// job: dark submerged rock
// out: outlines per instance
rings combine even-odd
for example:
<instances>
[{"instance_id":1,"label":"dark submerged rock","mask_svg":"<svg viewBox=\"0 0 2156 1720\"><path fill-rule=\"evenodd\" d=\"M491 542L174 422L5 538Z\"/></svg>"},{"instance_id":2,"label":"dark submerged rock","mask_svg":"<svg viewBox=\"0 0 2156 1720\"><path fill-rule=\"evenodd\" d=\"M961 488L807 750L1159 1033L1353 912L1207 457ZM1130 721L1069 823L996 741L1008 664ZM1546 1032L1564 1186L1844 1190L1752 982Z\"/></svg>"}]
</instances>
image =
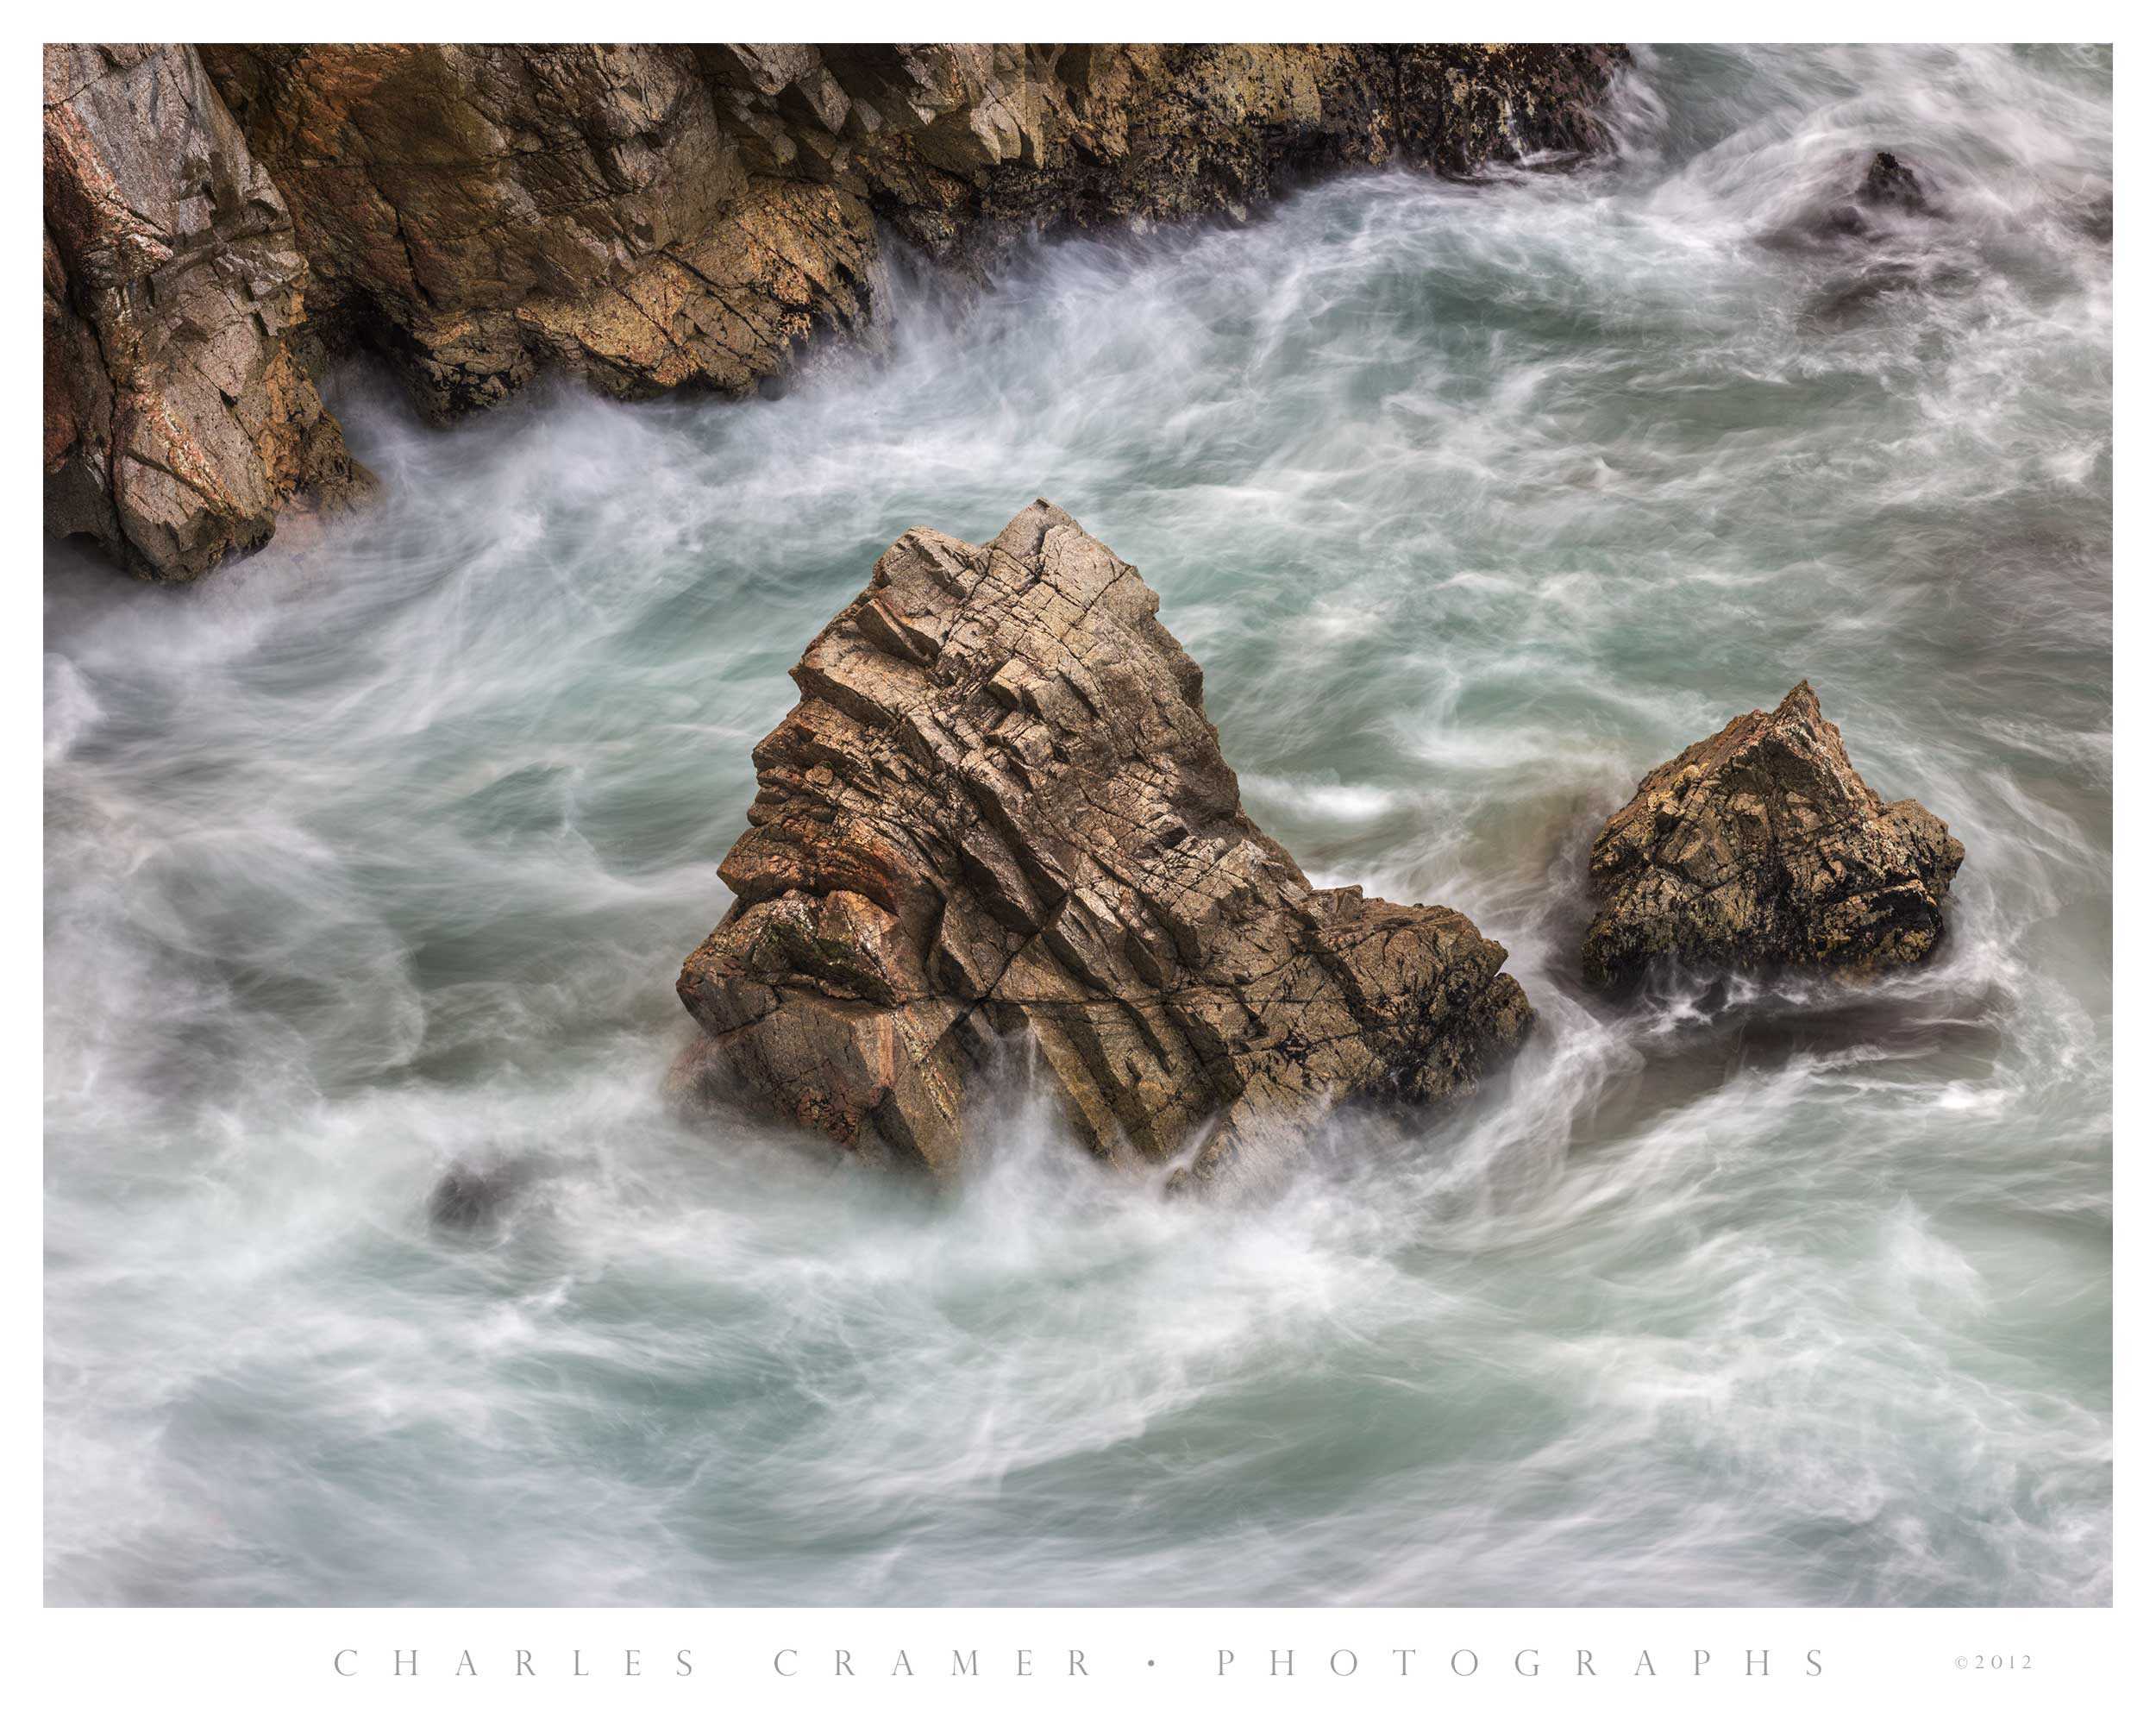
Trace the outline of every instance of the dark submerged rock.
<instances>
[{"instance_id":1,"label":"dark submerged rock","mask_svg":"<svg viewBox=\"0 0 2156 1720\"><path fill-rule=\"evenodd\" d=\"M1037 501L986 547L917 528L884 553L866 590L817 636L793 671L801 702L755 750L760 788L744 834L719 869L737 898L723 923L685 963L677 989L709 1039L693 1055L705 1086L823 1133L847 1148L950 1175L964 1164L968 1089L1010 1047L1030 1058L1081 1140L1100 1158L1135 1168L1169 1164L1194 1148L1185 1183L1284 1163L1300 1143L1298 1123L1334 1099L1422 1104L1463 1093L1522 1041L1533 1017L1497 945L1454 910L1367 900L1357 888L1319 889L1248 817L1202 704L1200 671L1156 618L1159 599L1139 575L1057 508Z\"/></svg>"},{"instance_id":2,"label":"dark submerged rock","mask_svg":"<svg viewBox=\"0 0 2156 1720\"><path fill-rule=\"evenodd\" d=\"M2071 200L2067 206L2067 219L2078 233L2096 243L2108 247L2112 244L2114 237L2114 199L2112 191L2107 188Z\"/></svg>"},{"instance_id":3,"label":"dark submerged rock","mask_svg":"<svg viewBox=\"0 0 2156 1720\"><path fill-rule=\"evenodd\" d=\"M466 1232L479 1229L495 1221L505 1205L530 1181L534 1168L524 1161L513 1159L489 1165L457 1163L442 1176L429 1196L429 1219L439 1229Z\"/></svg>"},{"instance_id":4,"label":"dark submerged rock","mask_svg":"<svg viewBox=\"0 0 2156 1720\"><path fill-rule=\"evenodd\" d=\"M1895 210L1906 214L1931 214L1931 205L1915 172L1893 154L1883 151L1874 156L1858 190L1858 201L1870 208Z\"/></svg>"},{"instance_id":5,"label":"dark submerged rock","mask_svg":"<svg viewBox=\"0 0 2156 1720\"><path fill-rule=\"evenodd\" d=\"M1915 170L1892 152L1877 152L1855 182L1783 225L1764 235L1761 242L1771 248L1800 252L1820 251L1839 252L1875 245L1913 219L1939 219L1943 213L1926 191Z\"/></svg>"},{"instance_id":6,"label":"dark submerged rock","mask_svg":"<svg viewBox=\"0 0 2156 1720\"><path fill-rule=\"evenodd\" d=\"M1638 979L1658 960L1705 969L1805 969L1861 973L1920 961L1933 952L1944 930L1946 894L1965 853L1942 822L1911 799L1886 804L1854 770L1836 726L1824 719L1809 682L1801 682L1771 713L1752 711L1647 775L1629 803L1608 820L1594 843L1588 883L1598 912L1585 938L1582 968L1589 985L1606 989Z\"/></svg>"}]
</instances>

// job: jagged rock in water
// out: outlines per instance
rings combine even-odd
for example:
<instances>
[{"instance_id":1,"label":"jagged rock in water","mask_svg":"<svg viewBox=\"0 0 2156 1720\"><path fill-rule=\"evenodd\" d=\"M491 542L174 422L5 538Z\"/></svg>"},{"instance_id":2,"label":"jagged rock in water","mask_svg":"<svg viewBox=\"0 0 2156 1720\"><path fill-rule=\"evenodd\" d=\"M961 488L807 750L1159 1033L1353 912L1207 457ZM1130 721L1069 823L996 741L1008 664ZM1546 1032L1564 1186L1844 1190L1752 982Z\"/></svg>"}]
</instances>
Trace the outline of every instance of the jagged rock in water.
<instances>
[{"instance_id":1,"label":"jagged rock in water","mask_svg":"<svg viewBox=\"0 0 2156 1720\"><path fill-rule=\"evenodd\" d=\"M1801 682L1771 714L1753 710L1646 775L1631 801L1607 822L1593 845L1589 886L1598 911L1584 941L1583 971L1589 984L1606 988L1639 978L1658 959L1713 969L1813 969L1860 972L1921 961L1934 950L1943 931L1947 890L1965 854L1943 822L1911 799L1887 804L1859 777L1808 682Z\"/></svg>"},{"instance_id":2,"label":"jagged rock in water","mask_svg":"<svg viewBox=\"0 0 2156 1720\"><path fill-rule=\"evenodd\" d=\"M719 869L737 898L722 924L684 965L679 995L711 1037L701 1053L721 1086L854 1147L950 1173L963 1162L968 1084L1009 1040L1027 1046L1081 1139L1100 1158L1126 1164L1163 1164L1196 1145L1188 1176L1209 1182L1241 1157L1255 1164L1327 1099L1430 1102L1461 1092L1522 1040L1533 1016L1498 946L1455 911L1367 900L1355 888L1319 890L1248 817L1202 704L1200 671L1156 618L1158 599L1138 574L1054 506L1037 501L985 548L922 529L906 532L878 560L870 585L817 637L793 672L801 702L755 750L760 787L745 833Z\"/></svg>"},{"instance_id":3,"label":"jagged rock in water","mask_svg":"<svg viewBox=\"0 0 2156 1720\"><path fill-rule=\"evenodd\" d=\"M1935 217L1940 213L1927 195L1915 172L1894 154L1877 152L1852 192L1830 208L1818 223L1819 235L1832 240L1862 240L1877 242L1892 229L1892 217ZM1882 213L1890 219L1883 224Z\"/></svg>"},{"instance_id":4,"label":"jagged rock in water","mask_svg":"<svg viewBox=\"0 0 2156 1720\"><path fill-rule=\"evenodd\" d=\"M1884 151L1873 154L1860 177L1811 202L1799 215L1760 235L1760 242L1775 250L1865 260L1865 273L1855 284L1858 298L1871 298L1892 286L1915 283L1906 259L1890 259L1880 265L1872 257L1890 239L1908 236L1914 217L1936 221L1942 212L1926 193L1915 171L1896 155Z\"/></svg>"},{"instance_id":5,"label":"jagged rock in water","mask_svg":"<svg viewBox=\"0 0 2156 1720\"><path fill-rule=\"evenodd\" d=\"M1858 191L1858 201L1871 207L1893 209L1906 213L1928 213L1929 203L1915 173L1892 153L1882 151L1874 155Z\"/></svg>"},{"instance_id":6,"label":"jagged rock in water","mask_svg":"<svg viewBox=\"0 0 2156 1720\"><path fill-rule=\"evenodd\" d=\"M141 45L44 48L44 462L46 529L52 536L89 536L124 567L154 578L192 579L229 552L257 546L272 534L280 508L346 503L371 486L371 477L351 459L296 346L307 273L285 203L250 153L191 47Z\"/></svg>"}]
</instances>

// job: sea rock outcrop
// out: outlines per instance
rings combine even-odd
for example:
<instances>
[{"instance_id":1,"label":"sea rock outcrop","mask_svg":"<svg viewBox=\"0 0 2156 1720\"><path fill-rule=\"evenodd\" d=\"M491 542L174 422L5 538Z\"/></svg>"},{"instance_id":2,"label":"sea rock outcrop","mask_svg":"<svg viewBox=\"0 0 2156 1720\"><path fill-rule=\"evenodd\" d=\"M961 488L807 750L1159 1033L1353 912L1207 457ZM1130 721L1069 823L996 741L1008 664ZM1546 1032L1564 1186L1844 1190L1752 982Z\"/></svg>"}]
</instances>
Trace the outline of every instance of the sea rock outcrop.
<instances>
[{"instance_id":1,"label":"sea rock outcrop","mask_svg":"<svg viewBox=\"0 0 2156 1720\"><path fill-rule=\"evenodd\" d=\"M1396 159L1457 174L1491 162L1591 150L1604 135L1599 105L1626 53L1614 44L943 44L222 45L48 49L47 229L77 229L81 149L53 154L51 105L78 110L100 157L128 161L122 203L152 231L194 233L198 175L164 186L162 165L211 158L243 195L210 223L247 284L273 404L231 407L242 430L282 417L259 484L183 410L173 417L209 455L172 481L209 490L229 530L98 532L138 570L190 578L225 549L258 543L286 499L337 488L342 448L307 378L318 361L361 348L388 361L425 414L440 420L500 403L542 371L565 372L624 399L696 387L732 397L771 391L812 347L876 335L889 232L943 267L971 273L1020 235L1248 211L1302 177ZM76 446L76 426L100 417L104 372L86 318L103 279L62 245L47 264L47 471L59 476L47 523L61 532L115 511L105 463ZM181 314L165 295L136 294L127 314L141 342L188 348L231 318ZM109 235L93 245L141 271L142 253Z\"/></svg>"},{"instance_id":2,"label":"sea rock outcrop","mask_svg":"<svg viewBox=\"0 0 2156 1720\"><path fill-rule=\"evenodd\" d=\"M1808 969L1858 973L1922 961L1942 936L1948 890L1965 854L1943 822L1911 799L1886 804L1858 775L1808 682L1799 683L1771 713L1753 710L1647 775L1629 803L1606 823L1592 847L1589 887L1597 909L1583 951L1584 977L1598 989L1634 981L1658 960L1712 969Z\"/></svg>"},{"instance_id":3,"label":"sea rock outcrop","mask_svg":"<svg viewBox=\"0 0 2156 1720\"><path fill-rule=\"evenodd\" d=\"M1907 214L1930 213L1930 204L1915 172L1891 152L1880 151L1875 154L1858 190L1858 200L1868 207L1890 209Z\"/></svg>"},{"instance_id":4,"label":"sea rock outcrop","mask_svg":"<svg viewBox=\"0 0 2156 1720\"><path fill-rule=\"evenodd\" d=\"M281 508L347 502L371 481L348 455L296 344L308 273L284 202L247 147L191 48L122 45L44 49L44 474L47 532L91 537L125 567L166 578L193 578L229 552L266 539Z\"/></svg>"},{"instance_id":5,"label":"sea rock outcrop","mask_svg":"<svg viewBox=\"0 0 2156 1720\"><path fill-rule=\"evenodd\" d=\"M488 1227L543 1171L543 1163L528 1156L494 1159L467 1159L455 1162L438 1178L429 1196L427 1209L429 1221L437 1229L448 1232L473 1232Z\"/></svg>"},{"instance_id":6,"label":"sea rock outcrop","mask_svg":"<svg viewBox=\"0 0 2156 1720\"><path fill-rule=\"evenodd\" d=\"M1866 163L1864 177L1816 215L1800 237L1835 248L1847 248L1854 239L1872 247L1908 227L1915 217L1935 217L1940 213L1908 162L1883 148Z\"/></svg>"},{"instance_id":7,"label":"sea rock outcrop","mask_svg":"<svg viewBox=\"0 0 2156 1720\"><path fill-rule=\"evenodd\" d=\"M1031 1057L1081 1139L1099 1158L1135 1166L1193 1156L1178 1175L1201 1183L1265 1162L1314 1108L1331 1099L1421 1103L1462 1092L1521 1041L1533 1017L1497 945L1457 911L1367 900L1357 888L1318 889L1248 817L1202 704L1200 671L1156 618L1159 599L1140 576L1055 506L1037 501L985 547L915 529L881 556L868 587L814 639L793 673L801 701L754 752L760 785L745 833L719 869L736 901L680 972L679 995L709 1037L698 1053L714 1085L866 1152L950 1174L964 1162L968 1089L1012 1046Z\"/></svg>"}]
</instances>

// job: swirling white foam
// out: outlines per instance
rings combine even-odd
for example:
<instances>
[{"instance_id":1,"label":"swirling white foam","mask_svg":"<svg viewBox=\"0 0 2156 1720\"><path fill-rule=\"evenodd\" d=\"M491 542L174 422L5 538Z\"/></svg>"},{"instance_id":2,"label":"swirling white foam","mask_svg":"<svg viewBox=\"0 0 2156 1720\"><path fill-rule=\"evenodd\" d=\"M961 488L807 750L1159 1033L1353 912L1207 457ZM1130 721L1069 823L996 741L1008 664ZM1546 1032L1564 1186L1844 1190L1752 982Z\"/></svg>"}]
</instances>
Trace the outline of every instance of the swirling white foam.
<instances>
[{"instance_id":1,"label":"swirling white foam","mask_svg":"<svg viewBox=\"0 0 2156 1720\"><path fill-rule=\"evenodd\" d=\"M2097 52L1857 49L1643 54L1613 164L1457 184L1384 173L1307 190L1250 225L1044 247L975 300L903 282L887 357L832 358L782 401L612 405L561 388L442 434L360 374L336 402L390 499L375 515L177 591L135 587L61 549L48 574L48 1594L62 1602L2102 1603L2110 1596L2109 62ZM791 704L786 667L899 530L923 522L979 539L1042 493L1142 568L1194 655L1252 813L1322 879L1462 907L1507 944L1545 1025L1514 1074L1410 1144L1379 1145L1343 1117L1288 1197L1247 1213L1165 1205L1079 1164L1036 1095L1008 1094L987 1172L951 1199L838 1170L780 1137L678 1122L660 1089L687 1029L670 977L726 904L712 871L754 792L748 748ZM1876 787L1925 800L1968 844L1951 945L1934 967L1859 994L1758 986L1605 1005L1574 983L1584 844L1645 768L1808 675ZM1948 213L1858 248L1777 245L1885 147L1915 165ZM498 1227L458 1239L429 1227L427 1189L452 1161L525 1156L535 1172Z\"/></svg>"}]
</instances>

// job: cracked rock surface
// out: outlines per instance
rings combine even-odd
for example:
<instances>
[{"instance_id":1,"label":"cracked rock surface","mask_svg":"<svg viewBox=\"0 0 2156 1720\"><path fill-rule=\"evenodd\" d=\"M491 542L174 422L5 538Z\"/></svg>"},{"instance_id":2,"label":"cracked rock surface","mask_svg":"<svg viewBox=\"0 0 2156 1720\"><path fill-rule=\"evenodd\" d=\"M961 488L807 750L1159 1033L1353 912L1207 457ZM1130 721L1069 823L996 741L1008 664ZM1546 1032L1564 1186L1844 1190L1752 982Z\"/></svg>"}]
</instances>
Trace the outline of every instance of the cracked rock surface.
<instances>
[{"instance_id":1,"label":"cracked rock surface","mask_svg":"<svg viewBox=\"0 0 2156 1720\"><path fill-rule=\"evenodd\" d=\"M1587 982L1601 989L1634 981L1658 959L1706 969L1814 969L1858 973L1919 962L1933 951L1944 929L1946 895L1965 854L1943 822L1912 799L1887 804L1858 775L1808 682L1799 683L1771 713L1753 710L1651 772L1594 841L1589 886L1598 911L1586 937L1583 964Z\"/></svg>"},{"instance_id":2,"label":"cracked rock surface","mask_svg":"<svg viewBox=\"0 0 2156 1720\"><path fill-rule=\"evenodd\" d=\"M709 1089L749 1101L868 1154L952 1173L965 1161L969 1086L1011 1045L1025 1048L1082 1143L1100 1158L1135 1167L1191 1155L1177 1177L1202 1183L1287 1149L1300 1121L1332 1100L1426 1103L1463 1092L1523 1039L1534 1018L1497 945L1454 910L1367 900L1357 888L1319 889L1248 817L1202 704L1200 671L1156 618L1159 599L1136 571L1050 504L1035 502L986 547L915 529L879 558L869 586L815 638L793 672L801 701L755 750L760 787L743 835L719 869L736 899L724 921L684 964L679 995L708 1035L697 1057Z\"/></svg>"},{"instance_id":3,"label":"cracked rock surface","mask_svg":"<svg viewBox=\"0 0 2156 1720\"><path fill-rule=\"evenodd\" d=\"M45 191L43 461L47 531L92 537L122 566L161 578L191 579L228 554L267 539L281 509L345 503L373 485L350 457L296 344L308 273L285 202L252 154L191 49L169 46L46 47L43 117Z\"/></svg>"}]
</instances>

